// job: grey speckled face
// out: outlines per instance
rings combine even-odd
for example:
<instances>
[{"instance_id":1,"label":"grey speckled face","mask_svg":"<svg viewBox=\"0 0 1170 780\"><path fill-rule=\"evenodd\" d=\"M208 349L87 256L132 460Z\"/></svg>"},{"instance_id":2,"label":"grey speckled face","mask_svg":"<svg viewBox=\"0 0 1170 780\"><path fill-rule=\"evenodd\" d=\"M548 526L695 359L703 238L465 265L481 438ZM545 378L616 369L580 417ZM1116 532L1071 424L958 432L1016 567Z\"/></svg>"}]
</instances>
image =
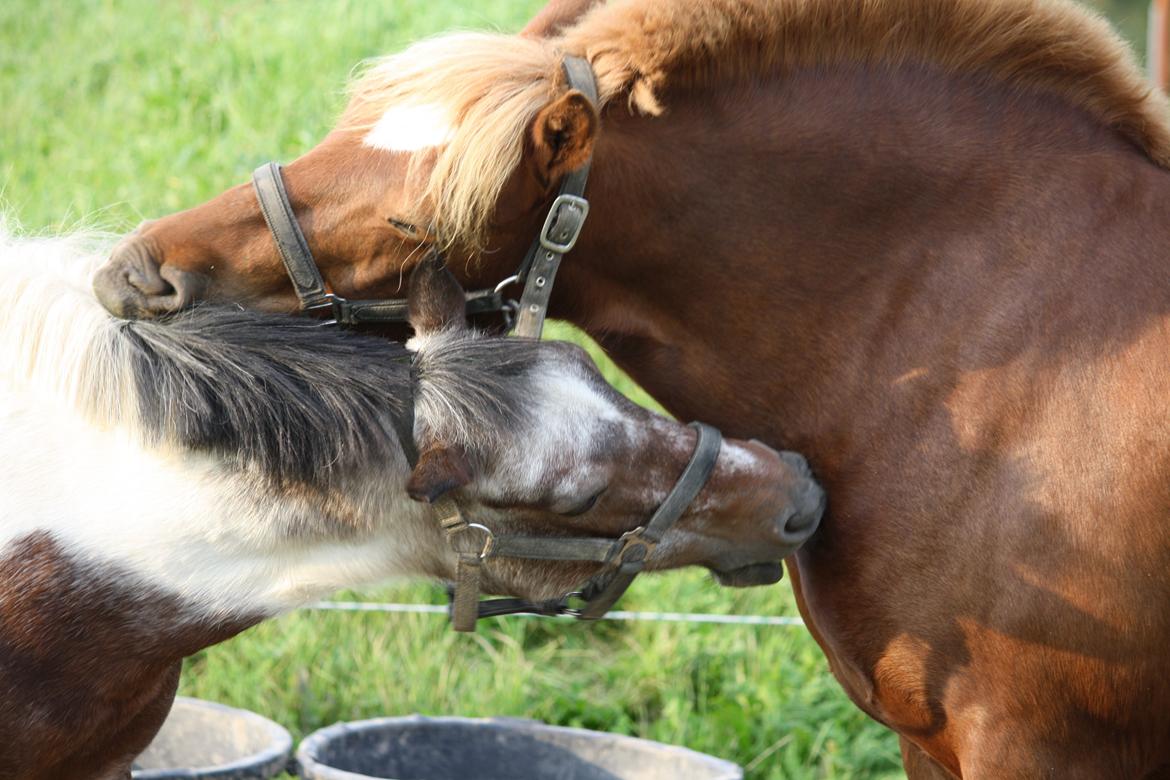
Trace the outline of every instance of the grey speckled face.
<instances>
[{"instance_id":1,"label":"grey speckled face","mask_svg":"<svg viewBox=\"0 0 1170 780\"><path fill-rule=\"evenodd\" d=\"M585 351L569 343L483 337L470 331L461 318L462 292L445 268L423 266L415 272L411 290L427 289L426 300L414 300L419 387L417 421L422 459L411 480L412 496L432 501L449 493L466 517L500 534L616 538L647 523L678 481L696 446L696 430L636 406L606 383ZM783 575L779 561L799 547L815 531L824 507L824 495L800 455L777 452L758 442L724 440L710 477L654 552L649 568L701 565L712 569L723 584L741 586L773 583ZM498 558L486 567L490 589L531 598L545 598L571 590L598 569L597 565ZM459 307L446 312L433 310L438 306ZM429 321L443 327L417 327Z\"/></svg>"}]
</instances>

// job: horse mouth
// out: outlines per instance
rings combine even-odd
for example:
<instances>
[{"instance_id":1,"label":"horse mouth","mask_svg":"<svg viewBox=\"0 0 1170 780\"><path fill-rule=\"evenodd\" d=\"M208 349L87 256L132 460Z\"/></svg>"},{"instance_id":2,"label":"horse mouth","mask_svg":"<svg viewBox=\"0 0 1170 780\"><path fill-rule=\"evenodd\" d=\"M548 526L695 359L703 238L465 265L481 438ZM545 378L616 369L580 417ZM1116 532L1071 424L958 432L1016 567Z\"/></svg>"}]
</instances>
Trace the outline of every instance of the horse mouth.
<instances>
[{"instance_id":1,"label":"horse mouth","mask_svg":"<svg viewBox=\"0 0 1170 780\"><path fill-rule=\"evenodd\" d=\"M780 561L753 564L723 571L712 569L712 573L719 584L724 586L740 588L771 585L780 581L783 576L783 569Z\"/></svg>"}]
</instances>

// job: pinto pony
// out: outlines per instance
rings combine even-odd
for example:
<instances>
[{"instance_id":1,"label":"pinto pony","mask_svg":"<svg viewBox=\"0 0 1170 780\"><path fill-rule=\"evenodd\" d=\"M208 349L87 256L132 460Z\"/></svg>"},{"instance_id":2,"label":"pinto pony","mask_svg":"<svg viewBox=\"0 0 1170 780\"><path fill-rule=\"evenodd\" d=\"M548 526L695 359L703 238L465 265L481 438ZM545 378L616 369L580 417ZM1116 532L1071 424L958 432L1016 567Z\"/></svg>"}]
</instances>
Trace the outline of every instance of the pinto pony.
<instances>
[{"instance_id":1,"label":"pinto pony","mask_svg":"<svg viewBox=\"0 0 1170 780\"><path fill-rule=\"evenodd\" d=\"M326 280L341 295L385 298L430 243L446 247L462 282L489 287L513 272L564 174L591 157L588 222L558 276L549 312L578 324L672 413L807 453L833 500L819 534L788 561L802 614L842 685L859 708L898 732L911 778L1122 778L1170 776L1170 192L1170 113L1105 22L1064 0L613 0L600 4L565 0L551 4L523 36L460 34L424 41L375 65L359 79L337 129L285 170L287 189ZM97 286L111 312L146 318L206 298L286 311L297 305L251 189L246 183L188 211L145 224L114 252ZM560 64L567 54L589 61L601 93L596 105L567 86Z\"/></svg>"},{"instance_id":2,"label":"pinto pony","mask_svg":"<svg viewBox=\"0 0 1170 780\"><path fill-rule=\"evenodd\" d=\"M463 324L461 290L447 272L429 264L414 273L411 306L419 344L414 356L388 341L324 330L307 319L279 318L227 308L202 307L163 324L115 321L91 296L89 269L102 252L83 251L71 240L18 240L0 238L0 388L0 710L9 738L0 745L0 779L61 780L129 777L130 760L150 742L170 707L183 657L283 611L338 589L408 575L452 579L457 561L430 503L445 495L465 516L501 535L618 536L644 523L686 465L696 436L689 428L634 406L606 384L584 352L569 344L480 337ZM815 527L824 497L801 458L754 443L724 440L709 483L650 557L653 568L705 564L730 578L778 576L778 560ZM484 589L537 600L571 590L597 566L500 557L484 563ZM396 423L413 397L418 462L411 470Z\"/></svg>"}]
</instances>

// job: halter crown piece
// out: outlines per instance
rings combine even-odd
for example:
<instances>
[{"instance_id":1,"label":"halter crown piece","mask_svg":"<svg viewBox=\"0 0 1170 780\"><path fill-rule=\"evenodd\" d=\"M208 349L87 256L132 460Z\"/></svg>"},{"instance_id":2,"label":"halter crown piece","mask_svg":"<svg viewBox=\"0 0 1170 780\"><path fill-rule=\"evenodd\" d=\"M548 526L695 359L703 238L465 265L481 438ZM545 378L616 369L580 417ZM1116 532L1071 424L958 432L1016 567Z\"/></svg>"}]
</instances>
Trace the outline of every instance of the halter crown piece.
<instances>
[{"instance_id":1,"label":"halter crown piece","mask_svg":"<svg viewBox=\"0 0 1170 780\"><path fill-rule=\"evenodd\" d=\"M690 423L697 432L695 451L675 485L646 524L617 538L563 538L518 535L496 536L482 524L466 521L452 497L437 501L440 523L458 557L456 579L451 596L451 619L456 631L474 631L478 618L515 614L565 615L592 621L605 615L646 565L654 549L710 479L723 439L718 429L701 423ZM466 314L501 312L516 336L540 338L556 274L564 255L575 246L590 208L584 196L591 160L564 177L540 231L516 272L494 287L466 293ZM253 185L264 216L304 313L326 312L329 324L348 326L408 321L407 299L349 300L328 291L289 202L278 163L269 162L253 171ZM512 598L480 601L480 584L483 562L495 557L592 562L603 566L581 589L549 601L535 602ZM567 56L562 63L569 86L582 92L595 106L599 97L592 68L583 58ZM413 436L413 404L393 421L409 462L416 466L417 450ZM503 290L516 283L524 286L519 302L504 299ZM467 550L465 537L477 543Z\"/></svg>"}]
</instances>

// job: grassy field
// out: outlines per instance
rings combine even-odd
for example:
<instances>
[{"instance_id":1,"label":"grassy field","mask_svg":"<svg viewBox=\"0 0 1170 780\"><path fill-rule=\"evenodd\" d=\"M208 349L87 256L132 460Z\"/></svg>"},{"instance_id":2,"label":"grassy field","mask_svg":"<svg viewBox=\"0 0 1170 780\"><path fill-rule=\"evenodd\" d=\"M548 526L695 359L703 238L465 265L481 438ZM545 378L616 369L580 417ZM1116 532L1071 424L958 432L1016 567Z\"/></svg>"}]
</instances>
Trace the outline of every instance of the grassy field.
<instances>
[{"instance_id":1,"label":"grassy field","mask_svg":"<svg viewBox=\"0 0 1170 780\"><path fill-rule=\"evenodd\" d=\"M31 231L60 231L84 225L123 231L141 219L190 206L242 180L263 160L292 158L321 138L339 109L347 76L361 59L398 49L412 39L455 27L517 29L542 0L246 0L6 0L0 6L0 196L7 211ZM747 765L750 778L900 778L895 739L851 706L830 676L820 652L804 629L609 623L592 626L514 618L493 622L473 636L454 635L437 617L302 612L274 620L189 660L181 692L254 709L276 719L299 735L338 720L406 713L518 716L643 736L709 752ZM721 590L700 573L681 573L639 581L623 608L796 615L788 584L745 592ZM436 588L414 585L348 596L376 600L438 600ZM1142 35L1142 4L1116 2L1127 35ZM644 401L645 395L607 364L608 375L622 390Z\"/></svg>"}]
</instances>

